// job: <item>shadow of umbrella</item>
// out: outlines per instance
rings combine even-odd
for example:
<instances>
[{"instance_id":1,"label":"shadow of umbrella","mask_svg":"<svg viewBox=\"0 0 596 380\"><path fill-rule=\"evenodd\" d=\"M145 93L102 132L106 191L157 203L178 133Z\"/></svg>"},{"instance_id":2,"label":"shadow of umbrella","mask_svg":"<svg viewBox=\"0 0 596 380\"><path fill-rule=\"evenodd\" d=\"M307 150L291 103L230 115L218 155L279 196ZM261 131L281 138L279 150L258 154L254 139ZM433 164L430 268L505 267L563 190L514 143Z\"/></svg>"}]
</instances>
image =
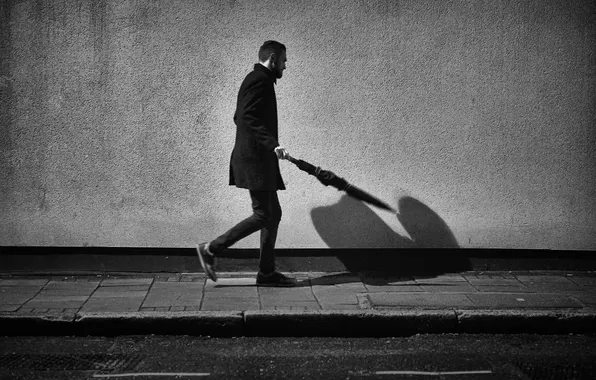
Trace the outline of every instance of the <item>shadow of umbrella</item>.
<instances>
[{"instance_id":1,"label":"shadow of umbrella","mask_svg":"<svg viewBox=\"0 0 596 380\"><path fill-rule=\"evenodd\" d=\"M426 205L413 197L406 196L398 199L398 212L397 217L400 222L413 241L419 248L424 249L425 256L429 257L433 257L436 262L435 268L442 273L452 273L464 271L471 269L471 264L469 258L459 249L460 247L453 233L446 223L439 215Z\"/></svg>"},{"instance_id":2,"label":"shadow of umbrella","mask_svg":"<svg viewBox=\"0 0 596 380\"><path fill-rule=\"evenodd\" d=\"M361 274L374 273L374 283L379 284L379 275L384 276L387 281L412 276L433 276L443 273L466 270L470 267L469 260L451 249L459 247L451 231L442 219L428 207L416 199L410 197L400 198L398 219L414 240L397 233L382 219L368 207L361 202L344 194L337 203L329 206L318 207L310 211L314 228L329 248L340 249L337 256L348 272ZM341 283L350 281L350 277L343 275L331 275L318 279L323 285L335 280Z\"/></svg>"},{"instance_id":3,"label":"shadow of umbrella","mask_svg":"<svg viewBox=\"0 0 596 380\"><path fill-rule=\"evenodd\" d=\"M332 248L412 248L416 245L408 238L401 236L392 229L375 213L363 203L347 195L343 195L336 204L314 208L311 212L311 216L316 231L326 244Z\"/></svg>"},{"instance_id":4,"label":"shadow of umbrella","mask_svg":"<svg viewBox=\"0 0 596 380\"><path fill-rule=\"evenodd\" d=\"M421 248L460 248L452 232L443 219L427 206L421 202L411 197L407 196L398 200L398 212L397 217L416 245Z\"/></svg>"},{"instance_id":5,"label":"shadow of umbrella","mask_svg":"<svg viewBox=\"0 0 596 380\"><path fill-rule=\"evenodd\" d=\"M337 258L348 272L354 273L373 272L378 273L382 272L397 275L412 271L411 263L404 265L403 258L399 254L400 249L408 249L415 248L415 244L408 238L397 233L386 224L379 216L363 203L345 194L336 204L314 208L311 212L311 216L315 229L325 243L331 248L338 249ZM317 279L322 284L328 284L331 276L340 283L349 282L349 277L339 274Z\"/></svg>"}]
</instances>

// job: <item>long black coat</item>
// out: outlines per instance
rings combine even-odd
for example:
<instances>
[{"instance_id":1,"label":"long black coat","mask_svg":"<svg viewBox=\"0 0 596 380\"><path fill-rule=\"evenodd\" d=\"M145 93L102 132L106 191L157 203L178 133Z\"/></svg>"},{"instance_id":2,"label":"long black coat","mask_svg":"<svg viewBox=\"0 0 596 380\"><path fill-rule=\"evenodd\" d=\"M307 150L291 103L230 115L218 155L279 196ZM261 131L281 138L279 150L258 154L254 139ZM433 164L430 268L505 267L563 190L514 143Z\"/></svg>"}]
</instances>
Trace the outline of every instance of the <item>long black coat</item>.
<instances>
[{"instance_id":1,"label":"long black coat","mask_svg":"<svg viewBox=\"0 0 596 380\"><path fill-rule=\"evenodd\" d=\"M279 162L273 148L278 147L278 123L276 98L274 88L276 77L270 70L260 64L255 64L254 71L248 74L242 83L238 94L237 105L234 120L236 127L236 137L230 163L229 184L251 190L262 190L273 191L285 189L279 167Z\"/></svg>"}]
</instances>

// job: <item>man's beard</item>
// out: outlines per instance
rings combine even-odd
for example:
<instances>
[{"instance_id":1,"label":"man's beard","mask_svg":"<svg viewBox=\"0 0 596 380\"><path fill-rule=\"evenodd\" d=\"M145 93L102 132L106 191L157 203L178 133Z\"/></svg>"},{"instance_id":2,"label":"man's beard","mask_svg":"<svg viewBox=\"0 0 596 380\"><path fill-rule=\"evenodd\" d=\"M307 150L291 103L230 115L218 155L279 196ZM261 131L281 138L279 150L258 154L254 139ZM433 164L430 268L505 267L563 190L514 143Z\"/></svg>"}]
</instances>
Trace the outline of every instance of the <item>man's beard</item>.
<instances>
[{"instance_id":1,"label":"man's beard","mask_svg":"<svg viewBox=\"0 0 596 380\"><path fill-rule=\"evenodd\" d=\"M283 74L282 70L280 70L278 65L276 64L273 68L272 66L272 70L276 77L278 79L282 78Z\"/></svg>"}]
</instances>

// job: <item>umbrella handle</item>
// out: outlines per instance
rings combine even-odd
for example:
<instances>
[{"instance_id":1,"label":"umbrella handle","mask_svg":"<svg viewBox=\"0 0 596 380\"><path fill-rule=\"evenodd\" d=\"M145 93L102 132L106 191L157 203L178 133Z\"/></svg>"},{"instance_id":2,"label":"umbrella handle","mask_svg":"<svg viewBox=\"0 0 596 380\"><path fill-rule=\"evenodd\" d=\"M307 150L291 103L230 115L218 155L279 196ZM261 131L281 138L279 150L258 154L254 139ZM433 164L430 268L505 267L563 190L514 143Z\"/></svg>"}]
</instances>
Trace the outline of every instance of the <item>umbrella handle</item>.
<instances>
[{"instance_id":1,"label":"umbrella handle","mask_svg":"<svg viewBox=\"0 0 596 380\"><path fill-rule=\"evenodd\" d=\"M288 155L286 159L294 164L300 169L312 175L317 176L321 173L322 169L321 167L315 167L315 166L300 159L297 159L289 155Z\"/></svg>"},{"instance_id":2,"label":"umbrella handle","mask_svg":"<svg viewBox=\"0 0 596 380\"><path fill-rule=\"evenodd\" d=\"M288 154L286 158L286 160L287 160L296 165L299 165L299 161L302 161L293 157ZM321 172L322 168L318 166L317 166L315 170L314 175L318 175Z\"/></svg>"}]
</instances>

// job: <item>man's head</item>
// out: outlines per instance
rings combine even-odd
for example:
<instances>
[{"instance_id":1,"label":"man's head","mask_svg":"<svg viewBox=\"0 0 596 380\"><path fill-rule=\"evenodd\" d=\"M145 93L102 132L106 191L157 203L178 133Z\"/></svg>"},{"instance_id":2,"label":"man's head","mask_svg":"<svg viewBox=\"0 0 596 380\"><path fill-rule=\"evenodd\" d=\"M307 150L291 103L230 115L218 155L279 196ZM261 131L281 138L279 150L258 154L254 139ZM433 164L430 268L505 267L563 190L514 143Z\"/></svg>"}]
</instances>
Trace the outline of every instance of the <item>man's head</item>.
<instances>
[{"instance_id":1,"label":"man's head","mask_svg":"<svg viewBox=\"0 0 596 380\"><path fill-rule=\"evenodd\" d=\"M283 70L285 70L286 66L287 57L286 56L286 46L276 41L267 41L260 47L258 55L260 63L262 64L272 71L276 76L276 78L282 78L283 74Z\"/></svg>"}]
</instances>

